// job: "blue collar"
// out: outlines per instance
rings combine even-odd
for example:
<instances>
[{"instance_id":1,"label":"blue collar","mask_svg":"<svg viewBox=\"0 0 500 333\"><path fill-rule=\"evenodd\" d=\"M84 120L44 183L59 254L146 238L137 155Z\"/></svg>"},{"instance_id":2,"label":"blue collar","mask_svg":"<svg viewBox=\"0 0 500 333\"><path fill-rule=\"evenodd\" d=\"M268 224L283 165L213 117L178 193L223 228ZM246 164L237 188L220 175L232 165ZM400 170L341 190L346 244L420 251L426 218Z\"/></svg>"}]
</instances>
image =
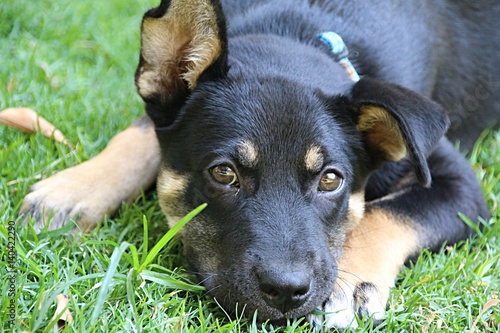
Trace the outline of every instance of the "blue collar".
<instances>
[{"instance_id":1,"label":"blue collar","mask_svg":"<svg viewBox=\"0 0 500 333\"><path fill-rule=\"evenodd\" d=\"M360 78L356 70L348 58L349 53L347 48L344 42L340 36L333 32L329 31L318 34L319 39L328 46L335 59L344 69L352 80L356 82L360 80Z\"/></svg>"}]
</instances>

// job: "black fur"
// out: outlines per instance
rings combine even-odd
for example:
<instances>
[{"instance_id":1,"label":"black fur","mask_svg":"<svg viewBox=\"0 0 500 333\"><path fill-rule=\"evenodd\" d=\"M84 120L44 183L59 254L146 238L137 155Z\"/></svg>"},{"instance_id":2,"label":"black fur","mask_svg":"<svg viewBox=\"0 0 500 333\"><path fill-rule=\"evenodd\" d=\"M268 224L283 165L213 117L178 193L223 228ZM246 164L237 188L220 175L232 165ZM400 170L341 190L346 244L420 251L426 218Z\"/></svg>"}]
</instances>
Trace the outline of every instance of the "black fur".
<instances>
[{"instance_id":1,"label":"black fur","mask_svg":"<svg viewBox=\"0 0 500 333\"><path fill-rule=\"evenodd\" d=\"M474 219L488 215L477 180L467 163L443 137L448 125L443 106L452 114L452 137L462 139L468 148L487 122L500 118L500 107L493 94L481 99L472 111L459 102L465 94L474 93L474 87L485 82L487 91L499 91L486 77L499 77L498 55L487 44L498 45L500 41L499 5L485 1L469 16L466 3L458 1L313 1L288 0L284 1L222 1L228 22L227 36L223 16L218 2L212 1L217 10L223 48L220 56L199 79L197 88L191 92L184 88L146 99L147 111L155 124L166 168L186 178L188 183L177 204L181 207L193 208L206 201L209 206L200 217L187 224L182 235L188 261L199 274L208 290L230 311L238 304L249 315L258 309L259 320L305 316L328 298L336 278L336 267L348 224L348 201L350 194L365 189L368 202L402 190L408 191L396 199L370 204L368 209L380 207L407 217L419 232L421 245L435 249L445 242L454 243L471 233L456 216L458 210ZM388 164L356 126L361 105L375 105L385 108L397 122L409 150L409 158ZM316 36L323 31L335 31L343 37L351 52L351 59L363 78L355 85ZM303 160L310 145L320 146L324 155L323 171L332 169L344 178L344 189L332 193L318 191L320 175L306 170ZM310 285L293 305L281 307L272 302L273 295L261 286L270 279L293 285L309 281ZM236 170L239 186L227 186L216 183L210 175L211 168L222 163ZM238 144L247 139L258 148L258 162L255 167L244 167L238 157ZM169 8L167 0L161 6L145 15L161 15ZM482 37L475 30L496 26ZM476 120L471 122L464 120L471 116ZM471 48L483 54L480 58Z\"/></svg>"}]
</instances>

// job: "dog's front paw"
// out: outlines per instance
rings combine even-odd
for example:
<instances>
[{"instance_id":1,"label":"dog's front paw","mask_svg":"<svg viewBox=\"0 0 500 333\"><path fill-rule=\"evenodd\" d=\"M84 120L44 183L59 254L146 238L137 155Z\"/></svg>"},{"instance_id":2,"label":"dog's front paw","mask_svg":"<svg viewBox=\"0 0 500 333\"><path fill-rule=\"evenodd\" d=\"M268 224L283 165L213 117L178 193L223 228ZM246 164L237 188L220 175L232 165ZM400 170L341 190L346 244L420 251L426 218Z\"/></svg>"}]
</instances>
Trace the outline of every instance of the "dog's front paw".
<instances>
[{"instance_id":1,"label":"dog's front paw","mask_svg":"<svg viewBox=\"0 0 500 333\"><path fill-rule=\"evenodd\" d=\"M144 118L113 138L105 149L95 157L79 165L62 171L50 177L35 184L24 200L20 212L26 217L31 216L36 222L34 227L37 232L46 227L50 230L60 228L72 219L77 221L79 228L83 231L87 231L93 228L108 214L113 214L119 207L122 202L132 202L142 191L150 186L156 178L160 164L160 156L158 142L152 125L148 119Z\"/></svg>"},{"instance_id":2,"label":"dog's front paw","mask_svg":"<svg viewBox=\"0 0 500 333\"><path fill-rule=\"evenodd\" d=\"M399 271L404 264L405 260L418 249L418 239L415 232L399 221L401 217L394 216L391 212L381 210L371 209L357 226L351 231L347 235L343 250L343 257L338 260L338 275L336 284L331 295L321 308L323 314L310 316L309 321L319 327L336 328L343 329L349 327L355 328L359 326L357 319L372 318L375 324L384 319L385 307L392 287Z\"/></svg>"},{"instance_id":3,"label":"dog's front paw","mask_svg":"<svg viewBox=\"0 0 500 333\"><path fill-rule=\"evenodd\" d=\"M319 309L322 314L309 314L308 321L315 327L321 328L323 331L331 328L344 329L348 327L354 328L358 328L358 319L361 320L371 318L376 324L383 320L385 312L385 306L388 292L381 292L381 288L370 282L354 282L347 280L339 280L337 285L327 301Z\"/></svg>"},{"instance_id":4,"label":"dog's front paw","mask_svg":"<svg viewBox=\"0 0 500 333\"><path fill-rule=\"evenodd\" d=\"M35 222L34 228L37 233L45 228L52 230L60 228L73 219L77 222L80 229L86 231L91 229L107 214L117 209L121 201L117 196L114 189L110 187L106 178L106 174L95 161L91 160L77 166L62 171L33 185L24 199L20 211L26 219L30 216Z\"/></svg>"}]
</instances>

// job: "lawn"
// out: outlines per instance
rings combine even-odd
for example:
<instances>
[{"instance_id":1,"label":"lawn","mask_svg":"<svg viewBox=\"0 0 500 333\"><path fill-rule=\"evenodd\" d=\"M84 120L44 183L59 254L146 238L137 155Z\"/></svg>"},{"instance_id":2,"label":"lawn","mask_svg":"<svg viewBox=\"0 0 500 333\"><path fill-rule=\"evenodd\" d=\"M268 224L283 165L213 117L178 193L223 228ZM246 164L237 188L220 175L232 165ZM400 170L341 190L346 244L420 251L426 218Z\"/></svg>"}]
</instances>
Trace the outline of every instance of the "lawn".
<instances>
[{"instance_id":1,"label":"lawn","mask_svg":"<svg viewBox=\"0 0 500 333\"><path fill-rule=\"evenodd\" d=\"M17 0L0 2L0 109L15 106L26 106L34 109L60 129L75 146L73 150L40 134L30 135L0 126L0 235L1 241L0 276L4 277L0 299L0 329L11 331L50 332L57 326L57 320L52 320L56 307L56 294L67 294L74 322L61 330L65 332L160 332L171 331L204 332L220 331L227 332L307 332L310 328L301 321L292 322L285 328L258 325L247 319L231 320L182 267L181 244L175 239L167 243L155 257L153 247L168 230L154 193L145 193L134 204L122 206L118 214L88 234L66 235L63 230L36 235L30 225L22 225L17 213L24 195L37 180L91 158L104 148L109 139L143 113L143 105L135 90L133 76L138 59L140 19L144 11L156 4L156 0L100 1L96 0L80 1ZM403 270L391 295L386 320L375 332L499 332L500 306L491 301L500 298L500 223L496 223L500 215L500 132L487 132L471 154L470 159L481 181L493 216L478 236L453 247L446 247L438 254L423 253L411 267ZM15 222L15 251L7 251L10 220ZM15 325L10 327L9 314L11 301L16 307ZM15 254L13 289L10 278L12 269L9 255ZM370 330L369 322L356 331L363 332Z\"/></svg>"}]
</instances>

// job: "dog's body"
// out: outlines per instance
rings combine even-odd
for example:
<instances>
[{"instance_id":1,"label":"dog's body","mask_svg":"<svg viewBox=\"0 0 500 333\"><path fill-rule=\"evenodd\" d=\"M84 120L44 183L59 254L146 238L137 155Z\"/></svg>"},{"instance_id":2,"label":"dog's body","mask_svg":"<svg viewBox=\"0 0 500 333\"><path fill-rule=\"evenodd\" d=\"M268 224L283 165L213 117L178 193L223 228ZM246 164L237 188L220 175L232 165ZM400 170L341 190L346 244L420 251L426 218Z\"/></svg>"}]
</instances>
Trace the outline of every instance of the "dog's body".
<instances>
[{"instance_id":1,"label":"dog's body","mask_svg":"<svg viewBox=\"0 0 500 333\"><path fill-rule=\"evenodd\" d=\"M355 313L382 318L390 286L403 263L424 248L439 249L444 242L453 243L467 237L471 231L457 216L459 211L475 220L488 215L480 187L465 159L443 137L449 123L444 111L433 99L448 109L452 120L450 138L462 140L462 147L470 148L482 129L500 117L499 88L494 79L500 76L496 46L500 44L500 6L452 1L401 2L331 1L223 1L194 0L166 1L146 14L142 26L141 58L135 80L152 122L145 117L123 133L98 157L37 184L25 200L24 208L43 221L43 209L63 211L52 220L52 228L62 224L74 213L80 213L80 225L87 228L152 182L159 169L158 188L160 203L171 225L196 206L207 201L207 210L184 227L181 233L188 261L200 275L209 291L230 311L238 304L250 317L256 309L260 320L281 322L284 318L305 316L318 307L331 315L309 317L309 321L337 327L355 326ZM351 60L363 79L353 82L317 35L328 30L340 34L351 51ZM95 185L82 180L81 172L93 174ZM79 185L78 197L64 195ZM153 137L153 122L158 140ZM121 193L112 189L120 185Z\"/></svg>"},{"instance_id":2,"label":"dog's body","mask_svg":"<svg viewBox=\"0 0 500 333\"><path fill-rule=\"evenodd\" d=\"M223 8L228 16L230 37L244 36L250 33L262 33L289 37L296 42L318 46L317 32L334 31L342 36L351 51L351 58L360 74L398 84L437 101L449 110L452 123L448 135L452 141L459 139L463 148L470 149L475 140L486 127L492 125L492 120L499 121L499 101L496 94L499 88L498 50L500 8L494 1L482 1L478 2L433 0L415 3L400 1L367 2L363 1L299 1L289 0L276 3L264 0L251 2L235 1L224 1ZM293 47L285 40L286 45L276 45L273 50L286 54L282 59L292 71L303 70L303 63L292 64L288 62L293 55ZM259 62L251 61L256 67Z\"/></svg>"}]
</instances>

